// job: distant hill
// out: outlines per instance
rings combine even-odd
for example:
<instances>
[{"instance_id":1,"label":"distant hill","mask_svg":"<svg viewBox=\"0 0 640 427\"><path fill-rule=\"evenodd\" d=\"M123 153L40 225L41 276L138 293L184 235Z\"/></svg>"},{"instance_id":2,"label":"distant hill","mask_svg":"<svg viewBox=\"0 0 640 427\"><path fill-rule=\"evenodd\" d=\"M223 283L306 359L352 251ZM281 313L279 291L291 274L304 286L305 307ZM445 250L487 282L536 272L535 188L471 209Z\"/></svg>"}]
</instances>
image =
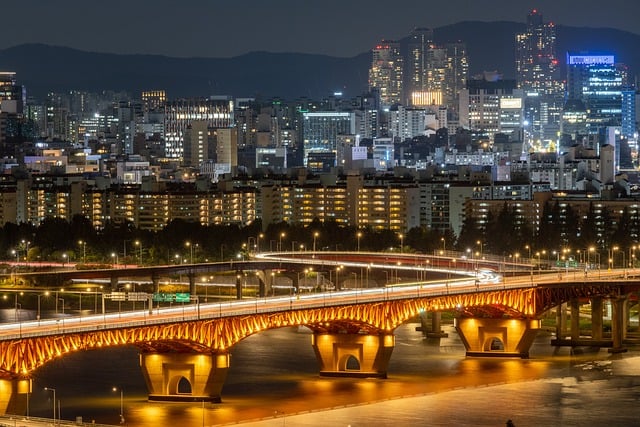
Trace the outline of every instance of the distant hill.
<instances>
[{"instance_id":1,"label":"distant hill","mask_svg":"<svg viewBox=\"0 0 640 427\"><path fill-rule=\"evenodd\" d=\"M165 89L170 99L181 97L217 95L266 98L277 96L287 99L306 97L317 99L335 91L342 91L348 96L354 96L366 90L371 53L366 52L351 58L342 58L310 54L254 52L231 58L175 58L156 55L123 55L88 52L40 44L26 44L0 50L0 70L17 72L19 83L25 85L29 95L40 97L51 91L60 92L74 89L96 92L104 90L126 91L136 95L142 90ZM472 75L487 70L501 71L507 79L515 77L514 54L514 39L516 33L523 31L525 24L509 22L479 22L469 21L434 29L435 42L464 41L467 45ZM567 50L607 51L616 54L618 61L628 64L634 73L640 70L640 36L619 30L582 28L557 26L558 54L562 62Z\"/></svg>"}]
</instances>

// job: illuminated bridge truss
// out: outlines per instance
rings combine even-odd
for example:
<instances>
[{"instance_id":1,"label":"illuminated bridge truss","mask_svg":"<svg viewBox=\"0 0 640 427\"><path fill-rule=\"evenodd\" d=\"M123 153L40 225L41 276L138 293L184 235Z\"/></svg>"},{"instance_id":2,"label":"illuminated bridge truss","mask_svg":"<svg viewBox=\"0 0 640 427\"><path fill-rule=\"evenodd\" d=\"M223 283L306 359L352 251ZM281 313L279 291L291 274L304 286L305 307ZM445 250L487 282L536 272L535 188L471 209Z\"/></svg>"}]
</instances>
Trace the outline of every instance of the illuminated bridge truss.
<instances>
[{"instance_id":1,"label":"illuminated bridge truss","mask_svg":"<svg viewBox=\"0 0 640 427\"><path fill-rule=\"evenodd\" d=\"M582 289L574 286L553 289L552 287L484 292L436 297L386 301L312 309L290 310L274 313L258 313L253 315L170 323L158 325L99 330L91 332L65 334L0 341L0 372L11 377L27 376L37 368L52 360L72 352L124 345L134 345L147 352L165 352L169 351L213 353L224 352L244 338L267 329L304 325L317 332L324 333L350 333L371 334L390 333L400 325L424 311L456 311L463 316L503 316L534 319L549 308L572 298L617 293L621 290L614 286L589 286Z\"/></svg>"}]
</instances>

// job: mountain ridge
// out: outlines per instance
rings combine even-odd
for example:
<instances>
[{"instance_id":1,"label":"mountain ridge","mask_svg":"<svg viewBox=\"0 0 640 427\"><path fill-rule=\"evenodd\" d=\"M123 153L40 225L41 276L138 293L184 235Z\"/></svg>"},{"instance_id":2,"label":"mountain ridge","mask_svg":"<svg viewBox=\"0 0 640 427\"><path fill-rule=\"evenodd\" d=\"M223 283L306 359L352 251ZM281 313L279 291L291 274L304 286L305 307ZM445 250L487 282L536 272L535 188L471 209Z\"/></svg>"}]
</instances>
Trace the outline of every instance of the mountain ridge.
<instances>
[{"instance_id":1,"label":"mountain ridge","mask_svg":"<svg viewBox=\"0 0 640 427\"><path fill-rule=\"evenodd\" d=\"M125 91L135 95L144 90L165 89L170 99L194 96L227 95L242 97L297 99L303 97L314 99L322 98L335 91L342 91L348 96L355 96L367 90L368 70L371 59L369 51L350 57L337 57L321 54L256 51L225 58L192 57L186 58L152 54L124 54L91 52L39 43L32 43L15 46L0 50L0 70L17 72L17 81L27 87L27 94L42 98L47 92L63 92L71 90L98 92L105 90ZM505 21L497 22L466 21L433 29L436 43L462 40L467 46L471 75L491 70L499 71L507 78L515 78L515 34L525 29L525 24ZM558 26L556 28L557 54L564 68L564 51L606 51L615 54L618 61L627 64L632 71L640 70L640 52L634 47L640 45L640 35L620 30ZM406 43L408 36L401 40Z\"/></svg>"}]
</instances>

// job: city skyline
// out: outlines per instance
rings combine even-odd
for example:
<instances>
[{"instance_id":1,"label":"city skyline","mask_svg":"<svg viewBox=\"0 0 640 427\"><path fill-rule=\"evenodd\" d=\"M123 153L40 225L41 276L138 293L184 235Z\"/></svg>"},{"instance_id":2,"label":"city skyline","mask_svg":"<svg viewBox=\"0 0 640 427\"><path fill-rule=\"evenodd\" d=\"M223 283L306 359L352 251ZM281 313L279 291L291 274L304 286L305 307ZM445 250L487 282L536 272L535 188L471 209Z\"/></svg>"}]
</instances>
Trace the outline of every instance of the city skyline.
<instances>
[{"instance_id":1,"label":"city skyline","mask_svg":"<svg viewBox=\"0 0 640 427\"><path fill-rule=\"evenodd\" d=\"M621 0L610 0L606 9L596 0L558 2L543 0L528 4L497 0L486 3L469 3L462 0L452 0L433 9L423 2L416 0L403 0L392 9L375 2L356 0L347 3L329 0L320 5L286 0L251 5L194 0L183 3L179 9L167 1L125 3L121 0L112 1L109 8L98 10L92 4L75 0L66 0L63 4L27 0L3 5L5 15L15 17L0 27L0 49L27 43L41 43L98 52L132 54L156 54L180 57L232 57L255 51L310 53L349 57L368 51L379 39L397 39L407 36L414 27L436 28L464 21L510 21L524 23L528 12L536 7L546 20L560 25L599 28L613 28L638 34L634 17L640 10L640 6Z\"/></svg>"}]
</instances>

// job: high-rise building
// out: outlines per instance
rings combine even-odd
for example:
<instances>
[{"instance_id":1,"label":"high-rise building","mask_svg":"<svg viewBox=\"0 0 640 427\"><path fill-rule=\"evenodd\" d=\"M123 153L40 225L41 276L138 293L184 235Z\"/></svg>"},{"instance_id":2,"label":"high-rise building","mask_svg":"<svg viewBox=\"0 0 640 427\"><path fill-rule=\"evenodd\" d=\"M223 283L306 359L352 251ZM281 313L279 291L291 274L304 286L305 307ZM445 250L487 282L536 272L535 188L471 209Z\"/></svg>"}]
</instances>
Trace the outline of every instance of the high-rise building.
<instances>
[{"instance_id":1,"label":"high-rise building","mask_svg":"<svg viewBox=\"0 0 640 427\"><path fill-rule=\"evenodd\" d=\"M164 124L165 134L165 153L166 157L180 159L183 157L183 148L185 134L187 127L194 121L202 121L206 122L209 128L229 128L233 123L233 101L222 99L209 99L200 98L196 99L183 99L167 102L165 106Z\"/></svg>"},{"instance_id":2,"label":"high-rise building","mask_svg":"<svg viewBox=\"0 0 640 427\"><path fill-rule=\"evenodd\" d=\"M516 34L516 68L518 87L523 88L527 91L531 90L541 94L556 94L560 89L559 61L556 56L556 44L555 27L553 23L544 23L542 15L534 8L527 17L527 26L524 33Z\"/></svg>"},{"instance_id":3,"label":"high-rise building","mask_svg":"<svg viewBox=\"0 0 640 427\"><path fill-rule=\"evenodd\" d=\"M369 90L377 89L379 93L381 103L387 106L402 102L403 74L403 59L400 50L400 44L394 41L382 40L372 51L372 64L369 73Z\"/></svg>"},{"instance_id":4,"label":"high-rise building","mask_svg":"<svg viewBox=\"0 0 640 427\"><path fill-rule=\"evenodd\" d=\"M160 111L164 109L164 105L166 101L166 92L163 90L152 90L150 91L142 91L141 97L145 113L152 111Z\"/></svg>"},{"instance_id":5,"label":"high-rise building","mask_svg":"<svg viewBox=\"0 0 640 427\"><path fill-rule=\"evenodd\" d=\"M581 100L585 105L588 113L587 118L587 133L593 135L603 135L604 128L614 126L622 126L623 92L627 86L626 75L626 68L621 64L616 64L614 55L610 54L575 53L568 52L567 57L567 100Z\"/></svg>"},{"instance_id":6,"label":"high-rise building","mask_svg":"<svg viewBox=\"0 0 640 427\"><path fill-rule=\"evenodd\" d=\"M405 92L407 100L410 101L414 98L414 93L427 91L427 59L429 47L433 42L433 30L425 28L417 28L412 31L408 45L408 57L407 59Z\"/></svg>"},{"instance_id":7,"label":"high-rise building","mask_svg":"<svg viewBox=\"0 0 640 427\"><path fill-rule=\"evenodd\" d=\"M306 165L310 153L333 153L337 155L339 135L355 135L355 113L351 112L318 111L316 112L302 112L302 138L304 149L303 163Z\"/></svg>"},{"instance_id":8,"label":"high-rise building","mask_svg":"<svg viewBox=\"0 0 640 427\"><path fill-rule=\"evenodd\" d=\"M522 108L523 94L522 90L516 88L516 80L503 80L500 75L492 73L485 73L482 77L468 80L466 89L462 90L460 96L460 124L465 127L478 132L481 139L492 140L496 133L504 133L510 136L512 140L521 140L519 132L523 125Z\"/></svg>"},{"instance_id":9,"label":"high-rise building","mask_svg":"<svg viewBox=\"0 0 640 427\"><path fill-rule=\"evenodd\" d=\"M556 44L555 25L551 23L544 23L542 14L535 9L528 14L526 30L522 33L516 34L516 72L518 87L524 90L525 95L524 104L525 116L531 137L536 140L556 141L559 128L563 101L563 84L560 78L560 72L559 61L556 54Z\"/></svg>"}]
</instances>

